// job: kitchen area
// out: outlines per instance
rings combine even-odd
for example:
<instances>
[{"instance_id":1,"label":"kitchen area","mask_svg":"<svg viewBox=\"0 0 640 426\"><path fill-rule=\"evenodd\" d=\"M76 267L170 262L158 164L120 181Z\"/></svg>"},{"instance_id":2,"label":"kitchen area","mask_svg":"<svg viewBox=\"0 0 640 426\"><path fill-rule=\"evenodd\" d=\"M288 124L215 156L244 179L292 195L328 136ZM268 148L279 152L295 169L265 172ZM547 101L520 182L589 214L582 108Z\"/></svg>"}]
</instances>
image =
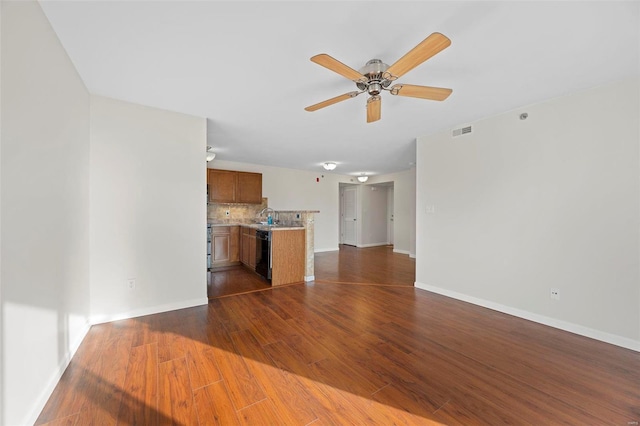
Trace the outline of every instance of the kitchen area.
<instances>
[{"instance_id":1,"label":"kitchen area","mask_svg":"<svg viewBox=\"0 0 640 426\"><path fill-rule=\"evenodd\" d=\"M316 211L298 210L275 210L268 206L268 199L262 195L262 174L258 173L208 168L207 173L207 242L208 294L209 298L313 280L314 272L313 222Z\"/></svg>"}]
</instances>

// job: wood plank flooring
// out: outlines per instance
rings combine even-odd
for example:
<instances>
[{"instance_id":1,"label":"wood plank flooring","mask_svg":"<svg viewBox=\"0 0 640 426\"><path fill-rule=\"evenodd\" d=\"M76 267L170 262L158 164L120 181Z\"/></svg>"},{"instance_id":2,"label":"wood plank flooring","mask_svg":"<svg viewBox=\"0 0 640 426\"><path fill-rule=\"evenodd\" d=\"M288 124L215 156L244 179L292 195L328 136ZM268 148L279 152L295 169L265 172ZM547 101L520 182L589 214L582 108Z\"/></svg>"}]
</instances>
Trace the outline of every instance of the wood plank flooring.
<instances>
[{"instance_id":1,"label":"wood plank flooring","mask_svg":"<svg viewBox=\"0 0 640 426\"><path fill-rule=\"evenodd\" d=\"M324 252L315 254L315 277L317 281L338 282L349 284L375 284L413 286L415 282L415 260L406 255L393 253L393 245L364 248L358 248L346 245L340 245L340 251Z\"/></svg>"},{"instance_id":2,"label":"wood plank flooring","mask_svg":"<svg viewBox=\"0 0 640 426\"><path fill-rule=\"evenodd\" d=\"M393 253L393 246L382 246L359 249L351 246L341 245L339 251L316 253L315 258L315 273L316 281L329 282L340 282L346 284L377 284L413 286L415 281L415 260L405 255ZM270 289L271 285L262 277L243 266L231 266L217 269L207 272L207 294L209 299Z\"/></svg>"},{"instance_id":3,"label":"wood plank flooring","mask_svg":"<svg viewBox=\"0 0 640 426\"><path fill-rule=\"evenodd\" d=\"M256 273L241 265L214 269L207 272L207 295L209 299L264 290L271 289L270 283L265 279Z\"/></svg>"},{"instance_id":4,"label":"wood plank flooring","mask_svg":"<svg viewBox=\"0 0 640 426\"><path fill-rule=\"evenodd\" d=\"M377 258L369 269L362 265L363 277L341 274L333 275L335 282L326 280L213 299L209 305L93 326L73 359L37 421L37 425L131 425L179 424L184 425L391 425L523 424L628 425L640 421L640 353L602 343L401 284L404 272L398 271L388 276L393 285L385 285L365 273L380 262ZM316 262L316 276L331 277L331 270L322 276L322 262ZM377 257L376 250L345 255Z\"/></svg>"}]
</instances>

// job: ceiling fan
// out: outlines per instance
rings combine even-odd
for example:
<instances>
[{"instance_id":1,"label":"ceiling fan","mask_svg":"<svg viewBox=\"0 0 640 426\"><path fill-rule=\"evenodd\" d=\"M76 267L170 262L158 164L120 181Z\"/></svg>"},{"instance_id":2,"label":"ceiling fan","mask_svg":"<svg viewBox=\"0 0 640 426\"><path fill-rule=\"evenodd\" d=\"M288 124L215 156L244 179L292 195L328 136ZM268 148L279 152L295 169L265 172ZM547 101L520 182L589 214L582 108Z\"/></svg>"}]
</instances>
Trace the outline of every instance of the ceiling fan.
<instances>
[{"instance_id":1,"label":"ceiling fan","mask_svg":"<svg viewBox=\"0 0 640 426\"><path fill-rule=\"evenodd\" d=\"M387 90L393 95L412 97L440 101L444 100L452 93L452 89L404 84L396 84L390 87L391 83L436 54L448 47L451 43L450 39L440 33L436 32L430 35L415 47L390 66L378 59L373 59L367 62L359 71L355 70L326 54L320 54L313 56L310 60L355 82L359 90L346 93L305 108L305 110L311 112L357 96L362 93L367 93L371 96L367 99L367 123L374 122L381 118L381 94L383 90Z\"/></svg>"}]
</instances>

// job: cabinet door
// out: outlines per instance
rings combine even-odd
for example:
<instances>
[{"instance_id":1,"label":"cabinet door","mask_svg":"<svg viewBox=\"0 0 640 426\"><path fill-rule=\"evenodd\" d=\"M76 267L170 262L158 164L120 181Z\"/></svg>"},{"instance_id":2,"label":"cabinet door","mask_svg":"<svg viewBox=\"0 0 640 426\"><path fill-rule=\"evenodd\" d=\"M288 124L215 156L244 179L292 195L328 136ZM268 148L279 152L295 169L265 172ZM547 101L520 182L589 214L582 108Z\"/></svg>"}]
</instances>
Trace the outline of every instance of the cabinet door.
<instances>
[{"instance_id":1,"label":"cabinet door","mask_svg":"<svg viewBox=\"0 0 640 426\"><path fill-rule=\"evenodd\" d=\"M238 262L239 260L240 231L240 226L230 226L229 229L230 233L229 234L229 261L234 262Z\"/></svg>"},{"instance_id":2,"label":"cabinet door","mask_svg":"<svg viewBox=\"0 0 640 426\"><path fill-rule=\"evenodd\" d=\"M248 252L248 264L250 267L255 269L256 265L256 236L254 235L248 235L249 239L248 243L249 247Z\"/></svg>"},{"instance_id":3,"label":"cabinet door","mask_svg":"<svg viewBox=\"0 0 640 426\"><path fill-rule=\"evenodd\" d=\"M212 169L208 169L209 195L209 201L219 203L232 203L236 202L237 176L237 172L231 171Z\"/></svg>"},{"instance_id":4,"label":"cabinet door","mask_svg":"<svg viewBox=\"0 0 640 426\"><path fill-rule=\"evenodd\" d=\"M241 262L252 269L255 269L256 261L256 241L255 230L250 228L243 228L241 236L242 243L241 244Z\"/></svg>"},{"instance_id":5,"label":"cabinet door","mask_svg":"<svg viewBox=\"0 0 640 426\"><path fill-rule=\"evenodd\" d=\"M246 265L249 265L249 235L248 235L244 233L242 234L241 255L241 262Z\"/></svg>"},{"instance_id":6,"label":"cabinet door","mask_svg":"<svg viewBox=\"0 0 640 426\"><path fill-rule=\"evenodd\" d=\"M213 234L212 237L212 260L214 264L217 262L224 262L230 260L230 234Z\"/></svg>"},{"instance_id":7,"label":"cabinet door","mask_svg":"<svg viewBox=\"0 0 640 426\"><path fill-rule=\"evenodd\" d=\"M237 185L236 202L241 203L245 203L260 204L262 201L262 174L258 173L238 172Z\"/></svg>"}]
</instances>

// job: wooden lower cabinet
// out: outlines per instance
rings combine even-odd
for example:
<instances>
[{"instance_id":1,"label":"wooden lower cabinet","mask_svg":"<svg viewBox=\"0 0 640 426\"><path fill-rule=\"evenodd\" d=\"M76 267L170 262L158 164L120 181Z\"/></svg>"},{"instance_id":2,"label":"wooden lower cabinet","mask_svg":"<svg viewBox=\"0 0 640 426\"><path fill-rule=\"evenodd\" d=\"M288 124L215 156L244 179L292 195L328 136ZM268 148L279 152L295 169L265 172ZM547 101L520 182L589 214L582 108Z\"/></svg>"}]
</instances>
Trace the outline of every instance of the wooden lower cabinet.
<instances>
[{"instance_id":1,"label":"wooden lower cabinet","mask_svg":"<svg viewBox=\"0 0 640 426\"><path fill-rule=\"evenodd\" d=\"M271 241L272 247L272 279L271 284L274 286L304 281L305 269L306 244L305 239L305 229L287 230L272 231Z\"/></svg>"},{"instance_id":2,"label":"wooden lower cabinet","mask_svg":"<svg viewBox=\"0 0 640 426\"><path fill-rule=\"evenodd\" d=\"M240 259L241 263L249 267L250 269L255 270L256 262L256 230L252 228L248 227L242 227L241 242L241 254Z\"/></svg>"},{"instance_id":3,"label":"wooden lower cabinet","mask_svg":"<svg viewBox=\"0 0 640 426\"><path fill-rule=\"evenodd\" d=\"M294 230L275 230L271 232L272 266L272 272L271 285L275 286L304 281L306 248L305 229L296 229ZM256 229L242 225L239 232L240 240L240 250L239 259L241 263L252 270L255 270L256 264L256 252L257 248Z\"/></svg>"},{"instance_id":4,"label":"wooden lower cabinet","mask_svg":"<svg viewBox=\"0 0 640 426\"><path fill-rule=\"evenodd\" d=\"M214 226L212 229L211 245L212 251L212 268L223 266L228 266L238 264L240 257L239 247L240 243L240 226Z\"/></svg>"}]
</instances>

